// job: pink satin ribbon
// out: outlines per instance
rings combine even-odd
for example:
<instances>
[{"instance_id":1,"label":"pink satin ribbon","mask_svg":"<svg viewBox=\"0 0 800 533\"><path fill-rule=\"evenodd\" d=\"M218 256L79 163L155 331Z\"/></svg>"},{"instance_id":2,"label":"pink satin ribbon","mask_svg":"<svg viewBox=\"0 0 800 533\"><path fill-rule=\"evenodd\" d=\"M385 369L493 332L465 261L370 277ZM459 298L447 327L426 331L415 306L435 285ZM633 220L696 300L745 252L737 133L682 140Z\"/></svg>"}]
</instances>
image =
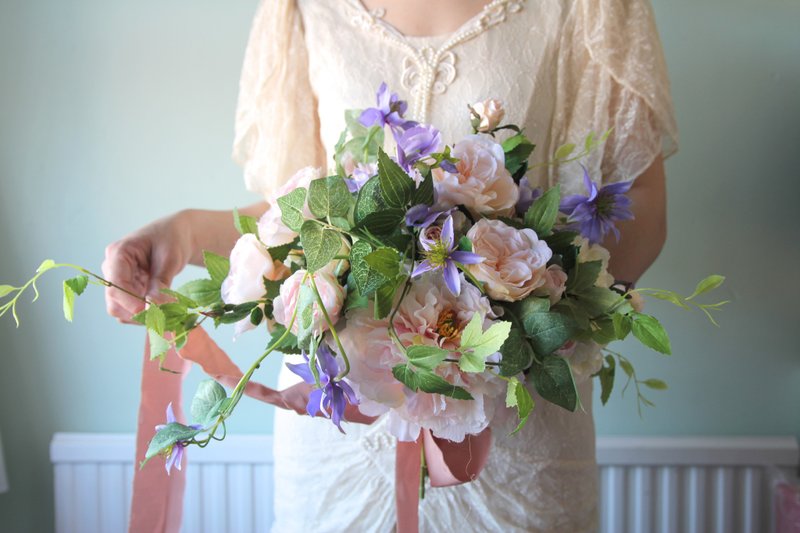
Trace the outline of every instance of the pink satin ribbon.
<instances>
[{"instance_id":1,"label":"pink satin ribbon","mask_svg":"<svg viewBox=\"0 0 800 533\"><path fill-rule=\"evenodd\" d=\"M227 387L234 387L243 374L229 357L208 335L202 328L197 328L189 336L186 346L177 353L171 350L167 355L164 366L177 373L160 371L156 362L150 362L149 349L146 344L143 368L136 451L136 467L129 527L130 533L178 533L181 524L185 478L184 470L175 470L168 476L161 461L152 460L139 470L138 462L144 458L150 440L154 434L155 425L164 423L166 407L171 401L178 420L184 422L181 398L183 379L192 362L199 364L205 373ZM468 437L461 444L433 437L428 431L423 431L416 442L398 442L396 454L396 483L397 533L417 533L419 529L419 490L421 457L424 452L432 487L441 487L473 481L485 465L491 444L491 433L488 428L480 434ZM304 414L310 387L303 383L278 391L251 381L244 390L247 395L278 407ZM376 420L360 413L357 407L348 405L345 416L348 421L369 424Z\"/></svg>"}]
</instances>

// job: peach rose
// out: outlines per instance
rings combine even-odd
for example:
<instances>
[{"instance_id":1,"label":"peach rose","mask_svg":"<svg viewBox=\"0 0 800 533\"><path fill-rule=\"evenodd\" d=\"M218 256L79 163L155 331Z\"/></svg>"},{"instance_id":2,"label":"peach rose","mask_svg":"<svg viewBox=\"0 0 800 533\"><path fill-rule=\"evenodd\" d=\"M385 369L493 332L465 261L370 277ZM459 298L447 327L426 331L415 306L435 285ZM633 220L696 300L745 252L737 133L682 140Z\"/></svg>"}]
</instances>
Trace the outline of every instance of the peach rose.
<instances>
[{"instance_id":1,"label":"peach rose","mask_svg":"<svg viewBox=\"0 0 800 533\"><path fill-rule=\"evenodd\" d=\"M525 298L532 292L546 283L547 263L552 258L552 252L545 242L539 239L535 232L530 229L518 230L498 220L481 219L468 231L467 236L472 242L474 252L484 258L484 262L466 266L475 278L486 283L486 291L491 298L504 301L516 301Z\"/></svg>"},{"instance_id":2,"label":"peach rose","mask_svg":"<svg viewBox=\"0 0 800 533\"><path fill-rule=\"evenodd\" d=\"M519 195L519 190L512 177L505 167L505 156L502 146L491 137L483 135L470 135L455 145L451 155L460 160L456 164L457 173L453 174L438 168L433 171L434 184L437 194L438 204L444 208L453 207L460 204L465 205L470 211L480 214L506 214L516 206Z\"/></svg>"},{"instance_id":3,"label":"peach rose","mask_svg":"<svg viewBox=\"0 0 800 533\"><path fill-rule=\"evenodd\" d=\"M554 264L547 267L544 278L545 282L542 286L533 291L533 294L537 296L548 297L552 306L562 298L566 288L566 283L568 276L561 266Z\"/></svg>"},{"instance_id":4,"label":"peach rose","mask_svg":"<svg viewBox=\"0 0 800 533\"><path fill-rule=\"evenodd\" d=\"M221 293L223 301L228 304L240 304L260 299L265 296L264 278L274 281L286 278L290 273L289 269L279 261L274 261L265 246L252 234L247 234L240 237L233 249L230 256L230 270L221 287ZM239 334L253 328L248 318L236 324L236 333Z\"/></svg>"},{"instance_id":5,"label":"peach rose","mask_svg":"<svg viewBox=\"0 0 800 533\"><path fill-rule=\"evenodd\" d=\"M280 294L273 302L273 313L275 321L280 324L288 327L298 303L300 289L307 274L306 270L298 270L282 283L280 290ZM317 287L326 310L329 317L334 324L338 321L346 295L345 290L331 273L321 271L314 274ZM321 310L315 300L313 304L312 323L312 332L318 334L328 329L328 325ZM291 329L293 333L297 333L299 324L296 319ZM305 279L305 285L311 287L311 280Z\"/></svg>"},{"instance_id":6,"label":"peach rose","mask_svg":"<svg viewBox=\"0 0 800 533\"><path fill-rule=\"evenodd\" d=\"M478 132L488 132L494 129L499 125L503 118L505 113L502 102L496 99L487 99L483 101L476 103L471 106L472 111L476 114L479 122L476 128Z\"/></svg>"}]
</instances>

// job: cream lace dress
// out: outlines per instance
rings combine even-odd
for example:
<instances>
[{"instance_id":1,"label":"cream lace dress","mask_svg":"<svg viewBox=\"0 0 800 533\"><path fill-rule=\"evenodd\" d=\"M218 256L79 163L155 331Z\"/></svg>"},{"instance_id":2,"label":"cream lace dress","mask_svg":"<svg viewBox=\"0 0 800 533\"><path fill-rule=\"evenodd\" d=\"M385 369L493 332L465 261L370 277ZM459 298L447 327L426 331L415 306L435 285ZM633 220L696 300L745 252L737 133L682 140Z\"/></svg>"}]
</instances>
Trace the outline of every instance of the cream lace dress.
<instances>
[{"instance_id":1,"label":"cream lace dress","mask_svg":"<svg viewBox=\"0 0 800 533\"><path fill-rule=\"evenodd\" d=\"M471 131L465 105L490 97L502 99L507 109L506 120L523 126L536 145L536 158L543 159L564 142L581 142L588 132L614 131L605 146L583 161L593 175L607 182L636 178L661 154L668 156L675 150L677 139L665 63L648 0L494 0L453 34L430 37L406 37L381 19L381 12L370 12L357 0L263 0L255 19L245 59L237 117L234 156L244 166L247 188L266 196L302 165L326 166L344 123L343 111L374 105L375 91L382 81L408 101L410 118L436 125L450 144ZM584 410L573 414L540 400L525 430L510 438L508 422L496 421L490 461L476 483L429 490L420 507L421 531L593 531L596 527L598 492L590 375L599 365L599 353L589 353L574 364ZM278 410L274 428L276 532L392 531L395 521L394 490L394 441L380 420L371 426L347 424L345 437L329 423ZM529 175L530 182L546 186L559 183L566 194L582 191L582 169L577 165L566 165L556 170L538 169ZM281 388L296 382L296 377L284 369L278 381Z\"/></svg>"}]
</instances>

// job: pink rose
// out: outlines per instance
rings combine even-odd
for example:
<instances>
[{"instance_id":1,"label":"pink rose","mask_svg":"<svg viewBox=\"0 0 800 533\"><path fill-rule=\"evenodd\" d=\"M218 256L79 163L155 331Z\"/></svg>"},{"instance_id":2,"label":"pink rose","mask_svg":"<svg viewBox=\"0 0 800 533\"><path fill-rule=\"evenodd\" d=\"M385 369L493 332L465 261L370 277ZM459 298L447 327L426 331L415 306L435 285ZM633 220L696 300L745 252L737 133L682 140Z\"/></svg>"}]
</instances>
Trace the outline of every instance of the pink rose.
<instances>
[{"instance_id":1,"label":"pink rose","mask_svg":"<svg viewBox=\"0 0 800 533\"><path fill-rule=\"evenodd\" d=\"M300 290L307 273L305 270L298 270L282 283L280 290L280 294L273 302L273 314L276 322L288 327L297 306ZM329 272L320 271L315 273L315 282L328 315L334 325L338 321L346 295L344 288L340 285L335 277ZM313 304L312 323L312 332L318 334L328 329L328 325L316 300ZM296 319L291 329L292 333L297 333L299 324ZM311 288L311 280L305 279L305 285Z\"/></svg>"},{"instance_id":2,"label":"pink rose","mask_svg":"<svg viewBox=\"0 0 800 533\"><path fill-rule=\"evenodd\" d=\"M480 132L488 132L494 129L499 125L503 118L505 113L502 102L496 99L487 99L483 101L473 104L471 108L477 116L478 124L476 128Z\"/></svg>"},{"instance_id":3,"label":"pink rose","mask_svg":"<svg viewBox=\"0 0 800 533\"><path fill-rule=\"evenodd\" d=\"M552 252L545 242L539 239L535 232L530 229L518 230L498 220L481 219L468 231L467 236L472 242L474 252L484 258L483 262L467 266L471 274L477 279L486 283L486 291L491 298L509 302L523 299L536 289L544 285L547 280L547 262L552 258Z\"/></svg>"},{"instance_id":4,"label":"pink rose","mask_svg":"<svg viewBox=\"0 0 800 533\"><path fill-rule=\"evenodd\" d=\"M555 304L562 298L566 288L567 275L564 271L561 266L554 264L547 267L544 278L545 282L542 286L533 291L533 294L537 296L545 296L549 298L551 305Z\"/></svg>"},{"instance_id":5,"label":"pink rose","mask_svg":"<svg viewBox=\"0 0 800 533\"><path fill-rule=\"evenodd\" d=\"M246 234L239 238L230 254L230 270L221 287L221 294L224 302L230 304L240 304L261 299L265 296L264 278L275 281L285 278L290 274L289 269L279 261L274 261L265 246L252 234ZM237 334L253 328L248 318L239 322L236 327Z\"/></svg>"},{"instance_id":6,"label":"pink rose","mask_svg":"<svg viewBox=\"0 0 800 533\"><path fill-rule=\"evenodd\" d=\"M275 204L277 199L287 194L300 187L308 188L311 181L323 177L322 170L323 169L310 166L309 167L305 167L296 172L289 180L276 190L270 201L271 204ZM310 210L306 216L311 217Z\"/></svg>"},{"instance_id":7,"label":"pink rose","mask_svg":"<svg viewBox=\"0 0 800 533\"><path fill-rule=\"evenodd\" d=\"M519 196L519 191L510 174L505 167L505 156L502 146L491 137L483 135L470 135L455 145L452 152L453 157L458 158L459 162L455 165L458 172L454 175L439 168L433 170L433 177L439 205L445 208L453 207L460 204L465 205L470 211L480 214L505 214L514 208Z\"/></svg>"}]
</instances>

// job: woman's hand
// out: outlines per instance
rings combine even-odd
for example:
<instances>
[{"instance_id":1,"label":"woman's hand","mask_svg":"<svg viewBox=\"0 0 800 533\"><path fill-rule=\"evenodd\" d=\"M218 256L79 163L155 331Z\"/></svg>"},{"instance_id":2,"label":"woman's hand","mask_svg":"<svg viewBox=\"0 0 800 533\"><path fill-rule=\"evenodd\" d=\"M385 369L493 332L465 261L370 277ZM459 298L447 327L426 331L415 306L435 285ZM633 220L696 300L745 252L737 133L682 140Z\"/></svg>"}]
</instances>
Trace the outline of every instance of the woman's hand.
<instances>
[{"instance_id":1,"label":"woman's hand","mask_svg":"<svg viewBox=\"0 0 800 533\"><path fill-rule=\"evenodd\" d=\"M137 295L155 300L159 297L161 288L169 287L173 279L191 260L195 250L192 234L192 226L189 220L189 212L183 211L155 221L111 244L106 248L102 271L105 278ZM106 288L107 313L124 323L132 323L131 317L144 309L144 301L115 288Z\"/></svg>"}]
</instances>

